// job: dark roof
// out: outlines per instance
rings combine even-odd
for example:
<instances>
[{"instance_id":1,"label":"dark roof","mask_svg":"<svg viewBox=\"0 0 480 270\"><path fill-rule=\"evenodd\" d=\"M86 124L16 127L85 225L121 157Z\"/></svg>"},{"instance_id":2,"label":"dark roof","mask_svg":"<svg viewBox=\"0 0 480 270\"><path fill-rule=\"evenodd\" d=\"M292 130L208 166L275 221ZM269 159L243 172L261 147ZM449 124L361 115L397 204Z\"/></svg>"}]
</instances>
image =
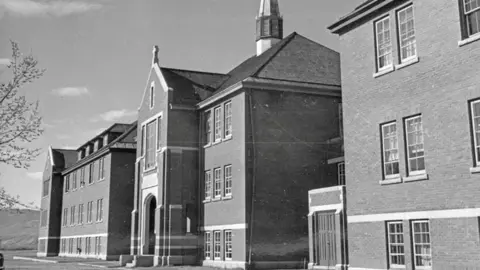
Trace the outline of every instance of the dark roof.
<instances>
[{"instance_id":1,"label":"dark roof","mask_svg":"<svg viewBox=\"0 0 480 270\"><path fill-rule=\"evenodd\" d=\"M331 25L327 27L330 30L334 30L334 33L338 33L339 31L333 29L338 27L342 24L356 17L358 17L364 13L370 8L383 2L385 2L385 0L366 0L352 11L349 13L341 17L335 22Z\"/></svg>"},{"instance_id":2,"label":"dark roof","mask_svg":"<svg viewBox=\"0 0 480 270\"><path fill-rule=\"evenodd\" d=\"M199 86L206 86L209 88L216 89L222 82L228 78L228 75L224 74L198 71L169 68L161 67L162 71L168 70L169 71L179 75L187 79L195 84Z\"/></svg>"},{"instance_id":3,"label":"dark roof","mask_svg":"<svg viewBox=\"0 0 480 270\"><path fill-rule=\"evenodd\" d=\"M98 134L94 137L79 147L78 146L77 151L90 144L93 144L95 140L96 140L100 137L108 132L117 133L123 133L127 130L129 129L132 124L116 123L111 126Z\"/></svg>"},{"instance_id":4,"label":"dark roof","mask_svg":"<svg viewBox=\"0 0 480 270\"><path fill-rule=\"evenodd\" d=\"M77 151L72 149L56 149L52 148L52 157L55 167L61 169L66 168L70 166L76 162L77 158Z\"/></svg>"}]
</instances>

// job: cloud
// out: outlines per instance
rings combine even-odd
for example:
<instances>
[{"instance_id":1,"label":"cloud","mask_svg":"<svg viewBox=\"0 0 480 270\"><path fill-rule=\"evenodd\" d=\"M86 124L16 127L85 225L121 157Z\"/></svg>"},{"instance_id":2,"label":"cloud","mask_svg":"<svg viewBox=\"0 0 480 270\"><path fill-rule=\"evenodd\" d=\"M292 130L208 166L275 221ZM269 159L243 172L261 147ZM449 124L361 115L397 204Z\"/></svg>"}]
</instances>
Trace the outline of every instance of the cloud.
<instances>
[{"instance_id":1,"label":"cloud","mask_svg":"<svg viewBox=\"0 0 480 270\"><path fill-rule=\"evenodd\" d=\"M41 180L43 177L43 172L27 172L26 175L31 178L35 180Z\"/></svg>"},{"instance_id":2,"label":"cloud","mask_svg":"<svg viewBox=\"0 0 480 270\"><path fill-rule=\"evenodd\" d=\"M93 10L99 9L103 6L99 3L91 1L73 1L51 0L47 1L31 0L0 0L0 18L5 11L10 14L24 16L64 16L83 13Z\"/></svg>"},{"instance_id":3,"label":"cloud","mask_svg":"<svg viewBox=\"0 0 480 270\"><path fill-rule=\"evenodd\" d=\"M71 138L71 136L66 134L57 134L55 135L58 139L63 140Z\"/></svg>"},{"instance_id":4,"label":"cloud","mask_svg":"<svg viewBox=\"0 0 480 270\"><path fill-rule=\"evenodd\" d=\"M123 118L137 115L137 112L133 110L129 110L124 109L120 110L114 110L108 111L99 115L98 116L91 119L92 122L96 122L103 121L107 122L116 121Z\"/></svg>"},{"instance_id":5,"label":"cloud","mask_svg":"<svg viewBox=\"0 0 480 270\"><path fill-rule=\"evenodd\" d=\"M88 94L90 93L87 87L66 87L64 88L60 88L52 90L52 93L59 96L68 97L74 97Z\"/></svg>"},{"instance_id":6,"label":"cloud","mask_svg":"<svg viewBox=\"0 0 480 270\"><path fill-rule=\"evenodd\" d=\"M6 58L0 58L0 66L5 66L9 64L10 64L10 59Z\"/></svg>"}]
</instances>

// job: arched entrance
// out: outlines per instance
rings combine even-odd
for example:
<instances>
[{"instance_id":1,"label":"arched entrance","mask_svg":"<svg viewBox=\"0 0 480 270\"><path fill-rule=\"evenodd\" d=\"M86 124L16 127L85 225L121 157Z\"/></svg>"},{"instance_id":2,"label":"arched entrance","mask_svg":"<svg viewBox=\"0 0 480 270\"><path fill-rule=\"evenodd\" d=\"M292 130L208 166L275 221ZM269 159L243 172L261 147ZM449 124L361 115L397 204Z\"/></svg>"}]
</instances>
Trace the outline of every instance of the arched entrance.
<instances>
[{"instance_id":1,"label":"arched entrance","mask_svg":"<svg viewBox=\"0 0 480 270\"><path fill-rule=\"evenodd\" d=\"M146 255L155 255L155 242L156 238L155 225L155 214L157 203L155 196L151 195L145 200L144 231L144 242L143 240L144 245L143 254Z\"/></svg>"}]
</instances>

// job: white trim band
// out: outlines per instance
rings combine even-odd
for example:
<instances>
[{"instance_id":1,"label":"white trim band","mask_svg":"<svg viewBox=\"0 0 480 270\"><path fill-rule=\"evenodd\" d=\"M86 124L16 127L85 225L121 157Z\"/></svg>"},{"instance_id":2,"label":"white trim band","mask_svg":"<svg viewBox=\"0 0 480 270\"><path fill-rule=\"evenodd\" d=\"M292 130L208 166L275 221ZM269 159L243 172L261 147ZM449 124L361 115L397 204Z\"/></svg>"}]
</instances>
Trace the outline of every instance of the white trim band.
<instances>
[{"instance_id":1,"label":"white trim band","mask_svg":"<svg viewBox=\"0 0 480 270\"><path fill-rule=\"evenodd\" d=\"M59 237L59 239L66 239L75 238L92 237L108 237L108 233L104 233L100 234L96 234L84 235L79 235L63 236Z\"/></svg>"},{"instance_id":2,"label":"white trim band","mask_svg":"<svg viewBox=\"0 0 480 270\"><path fill-rule=\"evenodd\" d=\"M317 206L312 206L309 208L309 212L308 216L313 215L314 212L327 211L332 210L341 211L343 208L343 204L340 203L338 204L323 205Z\"/></svg>"},{"instance_id":3,"label":"white trim band","mask_svg":"<svg viewBox=\"0 0 480 270\"><path fill-rule=\"evenodd\" d=\"M342 191L343 186L339 185L341 186L335 186L324 188L317 189L311 190L308 191L309 195L321 193L324 193L336 191Z\"/></svg>"},{"instance_id":4,"label":"white trim band","mask_svg":"<svg viewBox=\"0 0 480 270\"><path fill-rule=\"evenodd\" d=\"M388 213L365 215L360 215L348 216L347 220L349 224L350 223L375 222L378 222L390 220L400 220L423 219L433 219L456 218L461 218L476 217L480 216L480 208L470 208L468 209L460 209L440 210L424 211L408 212Z\"/></svg>"},{"instance_id":5,"label":"white trim band","mask_svg":"<svg viewBox=\"0 0 480 270\"><path fill-rule=\"evenodd\" d=\"M247 228L247 224L245 223L241 223L237 224L221 225L203 226L202 225L201 230L204 231L210 231L236 229L245 229Z\"/></svg>"},{"instance_id":6,"label":"white trim band","mask_svg":"<svg viewBox=\"0 0 480 270\"><path fill-rule=\"evenodd\" d=\"M38 237L38 240L42 240L55 239L60 239L60 237L56 236L51 237L47 236L45 237Z\"/></svg>"}]
</instances>

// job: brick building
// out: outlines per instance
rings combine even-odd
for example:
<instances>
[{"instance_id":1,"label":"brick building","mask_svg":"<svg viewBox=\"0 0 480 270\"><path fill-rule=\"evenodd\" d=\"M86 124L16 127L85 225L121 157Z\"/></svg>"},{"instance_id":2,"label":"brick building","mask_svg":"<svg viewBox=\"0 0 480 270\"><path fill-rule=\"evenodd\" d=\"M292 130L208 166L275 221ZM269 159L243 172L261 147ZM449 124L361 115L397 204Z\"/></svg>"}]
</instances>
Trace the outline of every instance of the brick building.
<instances>
[{"instance_id":1,"label":"brick building","mask_svg":"<svg viewBox=\"0 0 480 270\"><path fill-rule=\"evenodd\" d=\"M405 269L478 269L480 262L479 218L480 214L480 159L480 77L477 70L480 65L480 2L467 0L377 1L369 0L330 26L331 31L340 36L341 45L342 85L345 154L347 183L346 194L346 207L348 215L348 269L390 269L399 267Z\"/></svg>"},{"instance_id":2,"label":"brick building","mask_svg":"<svg viewBox=\"0 0 480 270\"><path fill-rule=\"evenodd\" d=\"M130 237L130 214L133 208L133 200L134 172L137 124L115 124L84 144L76 150L49 149L44 176L41 207L42 211L39 232L38 256L65 256L92 257L104 259L118 259L119 255L129 251Z\"/></svg>"},{"instance_id":3,"label":"brick building","mask_svg":"<svg viewBox=\"0 0 480 270\"><path fill-rule=\"evenodd\" d=\"M341 99L339 53L295 33L283 38L283 20L276 0L262 0L257 20L257 53L225 74L183 70L162 67L158 57L158 47L154 48L152 66L139 110L138 125L139 142L137 152L134 209L132 213L132 238L130 255L122 255L121 265L150 265L198 264L230 268L287 268L303 266L308 258L308 190L337 185L337 165L328 163L329 159L342 156L338 144L340 135L339 120Z\"/></svg>"}]
</instances>

